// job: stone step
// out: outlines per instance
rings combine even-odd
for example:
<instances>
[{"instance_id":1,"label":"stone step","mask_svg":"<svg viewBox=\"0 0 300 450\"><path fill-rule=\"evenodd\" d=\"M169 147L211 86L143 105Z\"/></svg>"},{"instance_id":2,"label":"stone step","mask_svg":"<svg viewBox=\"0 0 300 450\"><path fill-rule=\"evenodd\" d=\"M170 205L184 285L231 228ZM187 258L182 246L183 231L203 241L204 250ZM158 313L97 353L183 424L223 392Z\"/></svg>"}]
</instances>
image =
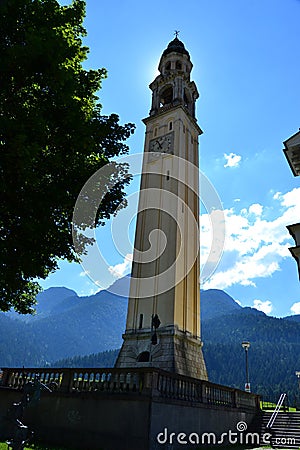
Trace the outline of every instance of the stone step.
<instances>
[{"instance_id":1,"label":"stone step","mask_svg":"<svg viewBox=\"0 0 300 450\"><path fill-rule=\"evenodd\" d=\"M279 412L275 419L271 429L268 429L266 425L267 425L272 416L273 412L264 412L261 418L261 422L260 435L270 432L272 435L271 442L272 448L285 449L299 449L300 445L300 413L291 413Z\"/></svg>"}]
</instances>

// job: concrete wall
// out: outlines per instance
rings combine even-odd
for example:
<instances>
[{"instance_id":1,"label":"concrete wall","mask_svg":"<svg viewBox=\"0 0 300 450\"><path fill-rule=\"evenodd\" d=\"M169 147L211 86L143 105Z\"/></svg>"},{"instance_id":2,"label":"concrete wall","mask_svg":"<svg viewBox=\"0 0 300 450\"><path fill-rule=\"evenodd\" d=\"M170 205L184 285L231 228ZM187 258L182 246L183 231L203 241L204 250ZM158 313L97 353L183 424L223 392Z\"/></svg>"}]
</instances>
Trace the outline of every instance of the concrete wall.
<instances>
[{"instance_id":1,"label":"concrete wall","mask_svg":"<svg viewBox=\"0 0 300 450\"><path fill-rule=\"evenodd\" d=\"M156 401L152 403L150 438L150 450L165 449L165 448L177 450L182 449L198 449L202 444L206 447L209 443L212 445L226 445L230 444L229 437L229 432L237 433L236 436L231 433L231 440L238 439L238 442L243 439L237 429L237 424L241 422L245 422L248 429L256 414L254 411L244 411L233 408L223 408L200 404L186 404L174 401L164 403ZM206 435L210 432L210 436Z\"/></svg>"},{"instance_id":2,"label":"concrete wall","mask_svg":"<svg viewBox=\"0 0 300 450\"><path fill-rule=\"evenodd\" d=\"M177 439L178 433L199 433L213 432L219 436L230 429L236 432L236 424L241 421L245 421L249 425L254 416L254 411L244 411L234 408L217 407L189 402L161 398L138 394L132 395L89 393L76 393L68 394L43 392L40 402L35 406L27 409L24 416L23 423L31 427L35 432L35 437L49 444L65 446L71 449L92 450L143 450L197 448L197 445L183 445L178 443ZM7 388L0 388L0 417L3 417L11 404L20 400L22 392ZM158 434L163 432L167 429L167 440L166 444L160 444L157 439ZM174 431L176 435L170 445L170 435ZM160 440L164 440L164 434Z\"/></svg>"},{"instance_id":3,"label":"concrete wall","mask_svg":"<svg viewBox=\"0 0 300 450\"><path fill-rule=\"evenodd\" d=\"M87 450L91 449L104 450L122 450L147 449L148 441L149 411L150 399L138 396L102 395L81 393L69 395L42 393L40 402L36 405L25 410L23 421L30 429L34 430L35 438L48 444L65 446L71 449ZM4 390L0 388L0 417L3 417L11 404L20 400L21 394L10 389Z\"/></svg>"}]
</instances>

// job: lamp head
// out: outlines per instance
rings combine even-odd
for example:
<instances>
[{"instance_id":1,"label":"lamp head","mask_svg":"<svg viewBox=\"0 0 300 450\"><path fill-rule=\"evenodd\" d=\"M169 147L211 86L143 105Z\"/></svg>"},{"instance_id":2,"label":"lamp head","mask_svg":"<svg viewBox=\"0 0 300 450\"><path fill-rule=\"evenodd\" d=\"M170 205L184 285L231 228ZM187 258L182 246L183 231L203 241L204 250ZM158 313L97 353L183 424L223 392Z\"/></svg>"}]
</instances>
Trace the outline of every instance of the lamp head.
<instances>
[{"instance_id":1,"label":"lamp head","mask_svg":"<svg viewBox=\"0 0 300 450\"><path fill-rule=\"evenodd\" d=\"M243 341L242 343L242 347L247 351L248 350L250 346L250 342L246 341Z\"/></svg>"}]
</instances>

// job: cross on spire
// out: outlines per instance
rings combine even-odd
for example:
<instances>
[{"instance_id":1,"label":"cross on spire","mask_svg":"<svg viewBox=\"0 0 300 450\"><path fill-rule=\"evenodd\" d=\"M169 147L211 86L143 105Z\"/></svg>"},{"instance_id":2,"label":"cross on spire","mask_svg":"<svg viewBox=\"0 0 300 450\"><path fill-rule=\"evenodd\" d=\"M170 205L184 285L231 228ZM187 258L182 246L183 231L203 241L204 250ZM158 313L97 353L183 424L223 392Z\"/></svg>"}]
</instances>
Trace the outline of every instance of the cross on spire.
<instances>
[{"instance_id":1,"label":"cross on spire","mask_svg":"<svg viewBox=\"0 0 300 450\"><path fill-rule=\"evenodd\" d=\"M178 36L180 32L179 30L175 30L175 33L174 31L175 38L178 38Z\"/></svg>"}]
</instances>

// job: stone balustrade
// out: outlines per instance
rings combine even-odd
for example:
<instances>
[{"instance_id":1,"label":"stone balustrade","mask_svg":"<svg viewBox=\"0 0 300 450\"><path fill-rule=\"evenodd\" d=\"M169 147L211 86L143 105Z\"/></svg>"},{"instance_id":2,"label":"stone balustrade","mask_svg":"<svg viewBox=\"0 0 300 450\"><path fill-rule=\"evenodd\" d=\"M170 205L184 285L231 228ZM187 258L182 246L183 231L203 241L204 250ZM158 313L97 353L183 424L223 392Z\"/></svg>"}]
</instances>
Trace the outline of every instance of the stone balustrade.
<instances>
[{"instance_id":1,"label":"stone balustrade","mask_svg":"<svg viewBox=\"0 0 300 450\"><path fill-rule=\"evenodd\" d=\"M58 394L63 393L95 393L145 395L152 397L158 397L188 402L205 404L217 407L246 408L254 410L259 408L259 397L254 394L250 394L240 390L219 385L206 381L199 380L148 367L135 369L114 369L88 368L84 369L68 368L3 368L0 380L0 388L22 390L24 384L37 379Z\"/></svg>"}]
</instances>

